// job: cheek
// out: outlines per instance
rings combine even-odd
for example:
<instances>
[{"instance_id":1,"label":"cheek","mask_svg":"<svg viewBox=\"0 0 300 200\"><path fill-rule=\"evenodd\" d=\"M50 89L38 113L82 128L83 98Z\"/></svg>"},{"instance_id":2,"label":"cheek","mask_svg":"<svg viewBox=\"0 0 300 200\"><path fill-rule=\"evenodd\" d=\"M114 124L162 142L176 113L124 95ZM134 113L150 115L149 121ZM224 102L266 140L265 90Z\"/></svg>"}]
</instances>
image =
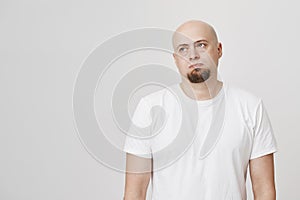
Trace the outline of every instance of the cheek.
<instances>
[{"instance_id":1,"label":"cheek","mask_svg":"<svg viewBox=\"0 0 300 200\"><path fill-rule=\"evenodd\" d=\"M218 64L219 54L218 56L217 52L211 51L210 53L209 51L206 55L202 57L205 62L211 67L216 67Z\"/></svg>"},{"instance_id":2,"label":"cheek","mask_svg":"<svg viewBox=\"0 0 300 200\"><path fill-rule=\"evenodd\" d=\"M188 71L188 66L189 66L188 62L184 61L186 60L180 59L176 62L177 67L181 73L182 74L186 74Z\"/></svg>"},{"instance_id":3,"label":"cheek","mask_svg":"<svg viewBox=\"0 0 300 200\"><path fill-rule=\"evenodd\" d=\"M184 68L182 69L188 68L186 67L190 65L189 64L185 59L177 57L175 60L176 64L178 68Z\"/></svg>"}]
</instances>

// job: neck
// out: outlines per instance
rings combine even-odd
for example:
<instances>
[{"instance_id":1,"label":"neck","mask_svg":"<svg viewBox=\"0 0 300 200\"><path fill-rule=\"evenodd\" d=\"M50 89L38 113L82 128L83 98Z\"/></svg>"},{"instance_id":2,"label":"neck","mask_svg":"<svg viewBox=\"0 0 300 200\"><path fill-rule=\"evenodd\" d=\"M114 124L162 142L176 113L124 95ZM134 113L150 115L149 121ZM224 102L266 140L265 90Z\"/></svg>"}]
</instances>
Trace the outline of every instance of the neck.
<instances>
[{"instance_id":1,"label":"neck","mask_svg":"<svg viewBox=\"0 0 300 200\"><path fill-rule=\"evenodd\" d=\"M187 79L183 78L182 82L180 84L181 88L184 92L186 95L195 100L207 100L215 97L221 89L223 85L223 82L220 81L215 78L212 77L210 78L204 82L200 83L192 83Z\"/></svg>"}]
</instances>

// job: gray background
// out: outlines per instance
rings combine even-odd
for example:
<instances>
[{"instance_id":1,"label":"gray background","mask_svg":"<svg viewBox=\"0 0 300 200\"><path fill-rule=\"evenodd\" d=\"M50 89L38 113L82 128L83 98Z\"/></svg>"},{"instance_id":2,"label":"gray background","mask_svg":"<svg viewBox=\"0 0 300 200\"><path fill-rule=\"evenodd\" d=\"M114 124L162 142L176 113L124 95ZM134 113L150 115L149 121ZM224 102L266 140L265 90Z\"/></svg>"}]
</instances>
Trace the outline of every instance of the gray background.
<instances>
[{"instance_id":1,"label":"gray background","mask_svg":"<svg viewBox=\"0 0 300 200\"><path fill-rule=\"evenodd\" d=\"M263 98L273 125L280 151L276 156L276 175L278 199L299 199L298 183L300 179L299 134L297 127L300 112L299 105L300 100L299 89L299 38L300 33L298 5L297 1L240 1L236 0L220 1L161 1L157 0L147 1L112 1L108 2L94 1L15 1L1 0L0 5L0 72L1 109L0 144L0 199L12 200L65 199L121 199L124 185L124 174L109 169L101 165L88 154L77 137L73 121L72 108L72 96L73 86L81 65L92 49L110 37L124 31L144 27L153 27L173 29L188 19L202 19L214 25L224 48L224 54L220 64L220 71L224 80L228 83L242 87Z\"/></svg>"}]
</instances>

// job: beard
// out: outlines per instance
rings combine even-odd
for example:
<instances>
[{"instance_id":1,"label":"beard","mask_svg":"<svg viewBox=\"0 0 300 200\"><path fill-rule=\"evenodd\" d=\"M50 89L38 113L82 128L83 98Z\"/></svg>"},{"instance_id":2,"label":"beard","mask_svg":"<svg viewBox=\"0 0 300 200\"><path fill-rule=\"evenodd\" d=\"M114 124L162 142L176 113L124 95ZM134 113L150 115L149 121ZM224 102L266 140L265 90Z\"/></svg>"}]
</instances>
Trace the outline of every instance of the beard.
<instances>
[{"instance_id":1,"label":"beard","mask_svg":"<svg viewBox=\"0 0 300 200\"><path fill-rule=\"evenodd\" d=\"M210 70L208 69L204 69L196 68L192 70L192 72L187 74L187 76L190 82L193 83L201 83L207 80L210 76Z\"/></svg>"}]
</instances>

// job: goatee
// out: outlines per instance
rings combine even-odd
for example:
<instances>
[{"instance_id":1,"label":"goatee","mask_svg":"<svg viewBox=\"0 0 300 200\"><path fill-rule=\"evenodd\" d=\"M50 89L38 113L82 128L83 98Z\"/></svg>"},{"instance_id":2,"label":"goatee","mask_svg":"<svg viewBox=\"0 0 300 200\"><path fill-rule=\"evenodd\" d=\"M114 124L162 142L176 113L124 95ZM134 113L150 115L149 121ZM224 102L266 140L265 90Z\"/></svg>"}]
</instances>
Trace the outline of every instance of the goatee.
<instances>
[{"instance_id":1,"label":"goatee","mask_svg":"<svg viewBox=\"0 0 300 200\"><path fill-rule=\"evenodd\" d=\"M195 68L195 69L191 71L193 72L187 74L187 76L190 82L193 83L201 83L207 80L210 76L210 71L209 69L205 69Z\"/></svg>"}]
</instances>

